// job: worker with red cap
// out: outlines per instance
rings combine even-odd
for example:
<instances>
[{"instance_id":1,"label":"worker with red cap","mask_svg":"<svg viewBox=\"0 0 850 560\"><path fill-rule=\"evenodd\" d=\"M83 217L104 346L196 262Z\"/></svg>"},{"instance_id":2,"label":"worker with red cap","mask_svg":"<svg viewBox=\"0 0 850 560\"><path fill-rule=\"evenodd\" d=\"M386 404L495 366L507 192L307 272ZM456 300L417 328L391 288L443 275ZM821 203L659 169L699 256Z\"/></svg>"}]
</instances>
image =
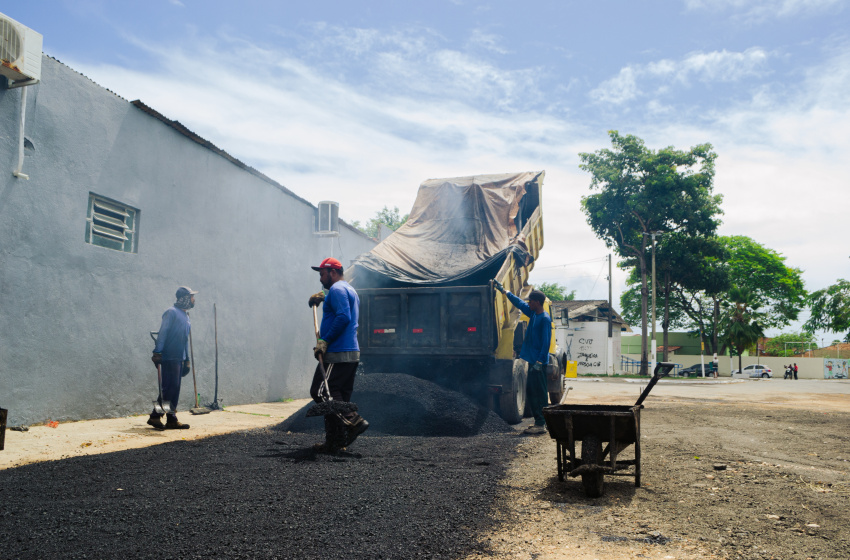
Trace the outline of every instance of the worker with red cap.
<instances>
[{"instance_id":1,"label":"worker with red cap","mask_svg":"<svg viewBox=\"0 0 850 560\"><path fill-rule=\"evenodd\" d=\"M323 260L319 266L312 268L320 273L320 281L325 291L315 294L309 298L310 308L323 303L323 314L317 343L313 355L325 363L331 399L339 401L350 402L360 355L357 335L360 302L356 291L345 281L342 263L333 257ZM369 423L354 411L346 414L331 414L325 416L326 441L317 447L320 451L335 452L352 444L356 438L369 427ZM310 391L311 397L317 402L325 401L322 367L321 362L316 368Z\"/></svg>"}]
</instances>

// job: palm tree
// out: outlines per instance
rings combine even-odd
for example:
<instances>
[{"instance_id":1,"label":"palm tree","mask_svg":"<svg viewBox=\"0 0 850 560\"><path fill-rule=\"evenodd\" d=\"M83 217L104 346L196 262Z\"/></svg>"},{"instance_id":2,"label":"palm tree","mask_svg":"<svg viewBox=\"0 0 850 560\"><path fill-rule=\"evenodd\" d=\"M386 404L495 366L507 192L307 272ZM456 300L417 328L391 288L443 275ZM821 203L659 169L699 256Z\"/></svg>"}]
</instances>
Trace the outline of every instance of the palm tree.
<instances>
[{"instance_id":1,"label":"palm tree","mask_svg":"<svg viewBox=\"0 0 850 560\"><path fill-rule=\"evenodd\" d=\"M737 286L732 286L727 294L734 306L729 311L726 318L726 337L730 345L735 348L738 356L739 366L738 371L742 373L742 354L744 350L757 342L759 338L764 336L764 332L755 319L758 306L751 291Z\"/></svg>"}]
</instances>

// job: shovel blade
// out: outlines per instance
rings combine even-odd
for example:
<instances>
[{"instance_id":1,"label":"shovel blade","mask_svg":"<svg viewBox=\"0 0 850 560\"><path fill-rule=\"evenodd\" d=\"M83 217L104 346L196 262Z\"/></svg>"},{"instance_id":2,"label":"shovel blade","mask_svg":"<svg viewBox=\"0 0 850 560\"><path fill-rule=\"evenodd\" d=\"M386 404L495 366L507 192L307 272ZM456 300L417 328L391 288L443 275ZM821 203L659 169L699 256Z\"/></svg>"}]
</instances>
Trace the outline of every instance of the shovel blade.
<instances>
[{"instance_id":1,"label":"shovel blade","mask_svg":"<svg viewBox=\"0 0 850 560\"><path fill-rule=\"evenodd\" d=\"M307 417L322 416L333 414L344 414L358 411L358 408L356 404L352 402L340 401L332 401L334 400L318 403L308 410L306 414Z\"/></svg>"},{"instance_id":2,"label":"shovel blade","mask_svg":"<svg viewBox=\"0 0 850 560\"><path fill-rule=\"evenodd\" d=\"M170 402L165 401L161 403L157 400L153 401L154 411L158 414L167 414L171 412L171 407Z\"/></svg>"}]
</instances>

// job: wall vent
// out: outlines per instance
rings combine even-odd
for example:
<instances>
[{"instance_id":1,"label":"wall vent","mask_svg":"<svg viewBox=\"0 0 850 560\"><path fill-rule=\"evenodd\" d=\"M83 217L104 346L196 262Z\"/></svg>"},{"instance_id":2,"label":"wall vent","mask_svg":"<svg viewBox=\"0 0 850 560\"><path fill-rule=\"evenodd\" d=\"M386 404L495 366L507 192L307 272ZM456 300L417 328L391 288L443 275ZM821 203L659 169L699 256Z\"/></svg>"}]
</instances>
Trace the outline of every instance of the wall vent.
<instances>
[{"instance_id":1,"label":"wall vent","mask_svg":"<svg viewBox=\"0 0 850 560\"><path fill-rule=\"evenodd\" d=\"M91 244L130 253L137 253L137 232L138 210L115 201L90 193L86 225L85 241Z\"/></svg>"}]
</instances>

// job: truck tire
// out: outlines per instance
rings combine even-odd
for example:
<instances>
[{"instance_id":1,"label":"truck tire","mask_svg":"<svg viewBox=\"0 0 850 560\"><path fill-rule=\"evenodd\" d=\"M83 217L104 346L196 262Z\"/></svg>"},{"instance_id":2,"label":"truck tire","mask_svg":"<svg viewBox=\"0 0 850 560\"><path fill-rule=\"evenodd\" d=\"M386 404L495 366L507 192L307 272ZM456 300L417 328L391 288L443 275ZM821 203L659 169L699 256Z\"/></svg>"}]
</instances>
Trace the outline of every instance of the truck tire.
<instances>
[{"instance_id":1,"label":"truck tire","mask_svg":"<svg viewBox=\"0 0 850 560\"><path fill-rule=\"evenodd\" d=\"M527 364L524 360L514 359L511 377L511 386L509 391L502 391L499 402L500 408L500 415L508 424L516 424L522 421L526 406L526 392Z\"/></svg>"},{"instance_id":2,"label":"truck tire","mask_svg":"<svg viewBox=\"0 0 850 560\"><path fill-rule=\"evenodd\" d=\"M602 442L594 435L588 435L582 441L582 465L595 465L601 463L602 449ZM601 471L600 472L586 473L581 475L584 491L587 497L596 498L602 496L604 485L604 475Z\"/></svg>"}]
</instances>

